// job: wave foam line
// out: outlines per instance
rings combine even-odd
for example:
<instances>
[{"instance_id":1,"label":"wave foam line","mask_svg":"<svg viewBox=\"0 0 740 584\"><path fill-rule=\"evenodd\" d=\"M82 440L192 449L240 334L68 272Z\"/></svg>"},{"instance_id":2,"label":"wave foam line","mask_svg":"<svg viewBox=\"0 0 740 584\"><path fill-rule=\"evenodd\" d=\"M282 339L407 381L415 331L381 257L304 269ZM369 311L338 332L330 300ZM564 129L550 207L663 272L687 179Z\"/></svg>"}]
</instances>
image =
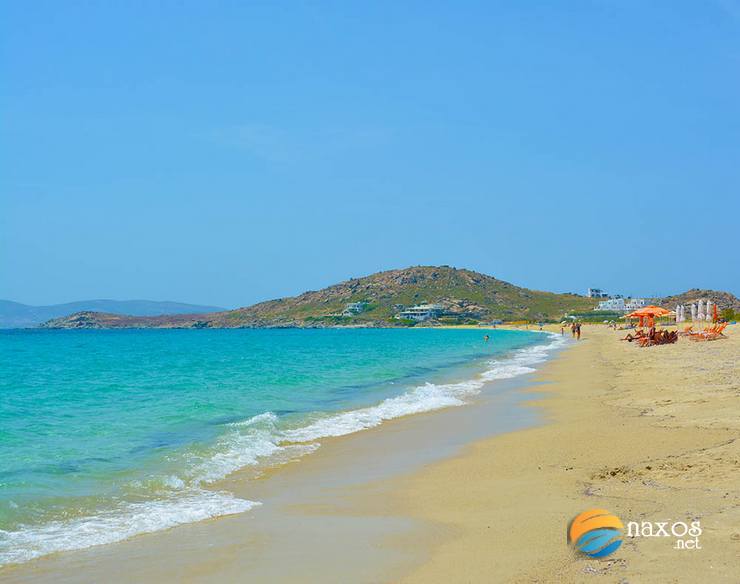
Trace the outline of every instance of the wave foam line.
<instances>
[{"instance_id":1,"label":"wave foam line","mask_svg":"<svg viewBox=\"0 0 740 584\"><path fill-rule=\"evenodd\" d=\"M128 503L117 509L102 512L96 515L77 518L71 520L50 522L40 526L28 526L16 531L0 531L0 565L25 562L35 558L57 552L79 549L118 542L136 535L158 531L219 516L242 513L262 503L236 498L227 493L199 490L186 493L179 493L176 498Z\"/></svg>"},{"instance_id":2,"label":"wave foam line","mask_svg":"<svg viewBox=\"0 0 740 584\"><path fill-rule=\"evenodd\" d=\"M567 341L559 335L547 333L552 341L545 345L538 345L517 350L509 358L493 360L488 363L489 368L476 378L458 383L444 384L427 383L399 396L387 399L375 406L340 413L317 420L306 426L283 432L284 440L292 442L310 442L321 438L342 436L377 426L384 421L408 415L436 410L447 407L461 406L467 403L465 398L479 393L487 382L499 379L508 379L536 371L534 366L547 360L549 352L565 345Z\"/></svg>"}]
</instances>

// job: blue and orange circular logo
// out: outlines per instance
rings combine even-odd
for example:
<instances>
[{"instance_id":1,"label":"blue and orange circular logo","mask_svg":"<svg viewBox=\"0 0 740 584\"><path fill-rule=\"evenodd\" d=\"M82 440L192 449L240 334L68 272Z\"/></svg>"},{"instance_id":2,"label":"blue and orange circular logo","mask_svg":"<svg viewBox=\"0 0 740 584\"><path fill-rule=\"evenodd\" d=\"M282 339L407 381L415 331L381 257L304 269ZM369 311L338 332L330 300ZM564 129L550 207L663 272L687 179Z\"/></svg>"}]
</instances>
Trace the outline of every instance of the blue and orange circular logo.
<instances>
[{"instance_id":1,"label":"blue and orange circular logo","mask_svg":"<svg viewBox=\"0 0 740 584\"><path fill-rule=\"evenodd\" d=\"M590 509L576 516L569 524L567 535L568 543L574 547L577 551L593 558L599 558L607 556L617 550L622 545L622 530L624 526L618 517L603 509Z\"/></svg>"}]
</instances>

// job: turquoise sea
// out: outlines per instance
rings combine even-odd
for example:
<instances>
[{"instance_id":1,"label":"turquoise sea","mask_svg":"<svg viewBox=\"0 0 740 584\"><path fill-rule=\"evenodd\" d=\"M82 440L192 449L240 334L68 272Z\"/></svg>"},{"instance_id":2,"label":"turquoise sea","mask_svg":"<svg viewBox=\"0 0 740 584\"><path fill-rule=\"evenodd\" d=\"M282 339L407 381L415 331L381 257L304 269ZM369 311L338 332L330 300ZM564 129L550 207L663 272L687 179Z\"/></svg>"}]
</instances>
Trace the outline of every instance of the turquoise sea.
<instances>
[{"instance_id":1,"label":"turquoise sea","mask_svg":"<svg viewBox=\"0 0 740 584\"><path fill-rule=\"evenodd\" d=\"M240 499L213 484L239 468L272 465L305 456L317 448L322 438L357 432L400 416L463 404L482 389L486 381L529 373L561 339L543 333L494 330L287 329L281 330L142 330L98 331L0 330L0 565L21 562L56 551L84 548L211 517L248 511L260 502Z\"/></svg>"}]
</instances>

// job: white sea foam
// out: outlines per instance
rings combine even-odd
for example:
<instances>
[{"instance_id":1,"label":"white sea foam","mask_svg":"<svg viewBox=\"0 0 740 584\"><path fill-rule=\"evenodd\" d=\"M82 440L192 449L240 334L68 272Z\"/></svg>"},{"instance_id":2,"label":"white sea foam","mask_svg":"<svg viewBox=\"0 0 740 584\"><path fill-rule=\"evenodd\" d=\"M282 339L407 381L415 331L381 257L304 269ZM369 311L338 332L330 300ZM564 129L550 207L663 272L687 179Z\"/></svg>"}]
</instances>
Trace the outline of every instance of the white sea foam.
<instances>
[{"instance_id":1,"label":"white sea foam","mask_svg":"<svg viewBox=\"0 0 740 584\"><path fill-rule=\"evenodd\" d=\"M237 498L227 493L205 490L201 486L220 480L239 469L264 463L275 464L300 457L318 448L319 439L346 435L377 426L388 420L414 414L463 405L490 381L512 378L534 372L536 365L546 360L549 352L564 345L568 340L548 332L552 342L516 350L507 356L489 361L486 370L475 378L455 383L442 384L426 383L398 396L386 399L374 406L319 417L300 427L280 428L276 414L268 412L228 425L229 429L208 453L191 456L187 465L190 469L186 476L168 475L157 480L164 488L163 498L151 501L126 503L115 509L100 512L96 515L22 528L16 531L0 531L0 564L23 562L46 554L117 542L139 534L157 531L218 516L244 512L261 503Z\"/></svg>"},{"instance_id":2,"label":"white sea foam","mask_svg":"<svg viewBox=\"0 0 740 584\"><path fill-rule=\"evenodd\" d=\"M467 398L480 392L487 382L499 379L508 379L536 371L533 366L546 360L549 352L563 346L567 341L559 336L551 333L547 333L552 341L548 344L524 348L516 351L510 357L490 361L486 370L476 378L457 383L445 384L427 383L399 396L387 399L375 406L335 414L314 421L303 427L286 431L282 435L285 440L296 442L307 442L326 437L333 437L345 435L380 425L384 421L412 414L427 412L443 408L464 405Z\"/></svg>"},{"instance_id":3,"label":"white sea foam","mask_svg":"<svg viewBox=\"0 0 740 584\"><path fill-rule=\"evenodd\" d=\"M210 483L220 480L237 470L269 460L274 462L297 458L315 450L319 445L287 445L281 444L284 440L276 425L278 418L273 412L267 412L242 421L229 424L234 429L221 436L215 448L216 452L195 466L193 479L195 484Z\"/></svg>"},{"instance_id":4,"label":"white sea foam","mask_svg":"<svg viewBox=\"0 0 740 584\"><path fill-rule=\"evenodd\" d=\"M200 521L214 517L244 512L261 503L236 498L227 493L202 490L180 492L174 497L168 499L128 503L118 508L94 515L63 521L50 522L40 526L28 526L15 531L0 531L0 564L25 562L34 558L61 551L86 548L98 545L114 543L136 535L170 528L182 524Z\"/></svg>"}]
</instances>

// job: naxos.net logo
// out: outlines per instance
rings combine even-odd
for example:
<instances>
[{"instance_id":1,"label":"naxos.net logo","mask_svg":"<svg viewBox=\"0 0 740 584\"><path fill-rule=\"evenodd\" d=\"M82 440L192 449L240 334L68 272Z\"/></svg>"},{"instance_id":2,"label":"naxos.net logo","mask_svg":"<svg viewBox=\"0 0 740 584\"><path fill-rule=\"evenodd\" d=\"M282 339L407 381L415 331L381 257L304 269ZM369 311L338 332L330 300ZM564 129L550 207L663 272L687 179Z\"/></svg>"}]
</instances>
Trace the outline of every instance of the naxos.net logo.
<instances>
[{"instance_id":1,"label":"naxos.net logo","mask_svg":"<svg viewBox=\"0 0 740 584\"><path fill-rule=\"evenodd\" d=\"M590 509L574 517L568 525L567 538L569 544L578 552L593 558L602 558L615 552L622 545L624 525L617 516L604 509ZM689 522L679 521L672 522L668 521L659 522L655 521L627 522L627 538L672 538L672 548L679 550L702 550L699 538L703 532L699 520Z\"/></svg>"},{"instance_id":2,"label":"naxos.net logo","mask_svg":"<svg viewBox=\"0 0 740 584\"><path fill-rule=\"evenodd\" d=\"M578 515L572 519L568 527L567 537L568 543L579 552L594 558L604 557L614 552L621 546L623 538L622 533L624 526L618 517L603 509L590 509Z\"/></svg>"}]
</instances>

